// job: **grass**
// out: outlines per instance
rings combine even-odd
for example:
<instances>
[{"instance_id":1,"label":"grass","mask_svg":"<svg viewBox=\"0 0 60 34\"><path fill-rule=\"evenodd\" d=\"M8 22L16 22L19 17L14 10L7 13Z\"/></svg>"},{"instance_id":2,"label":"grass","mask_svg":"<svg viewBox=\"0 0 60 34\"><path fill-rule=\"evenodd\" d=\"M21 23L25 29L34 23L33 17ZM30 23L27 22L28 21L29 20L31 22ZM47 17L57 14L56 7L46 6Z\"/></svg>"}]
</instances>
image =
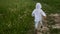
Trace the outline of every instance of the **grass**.
<instances>
[{"instance_id":1,"label":"grass","mask_svg":"<svg viewBox=\"0 0 60 34\"><path fill-rule=\"evenodd\" d=\"M42 5L43 8L42 9L48 14L46 15L53 13L59 13L60 11L60 7L59 9L60 5L60 2L59 4L60 0L0 0L0 34L29 34L27 33L31 34L33 34L28 32L31 30L33 31L34 30L34 26L33 19L31 15L32 12L35 7L36 2L38 2L39 1Z\"/></svg>"}]
</instances>

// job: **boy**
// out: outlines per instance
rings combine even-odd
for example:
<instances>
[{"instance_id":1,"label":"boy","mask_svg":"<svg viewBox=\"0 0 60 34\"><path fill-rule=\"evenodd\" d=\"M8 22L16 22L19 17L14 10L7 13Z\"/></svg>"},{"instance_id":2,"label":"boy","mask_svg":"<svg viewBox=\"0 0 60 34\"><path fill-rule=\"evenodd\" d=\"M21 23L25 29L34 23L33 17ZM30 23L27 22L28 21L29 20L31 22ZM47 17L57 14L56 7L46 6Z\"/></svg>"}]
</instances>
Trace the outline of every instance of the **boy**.
<instances>
[{"instance_id":1,"label":"boy","mask_svg":"<svg viewBox=\"0 0 60 34\"><path fill-rule=\"evenodd\" d=\"M41 25L42 26L43 26L42 21L43 17L46 18L46 15L41 8L42 8L41 4L40 3L36 3L36 8L33 10L32 15L35 19L34 18L35 24L35 34L37 34L38 26L39 22Z\"/></svg>"}]
</instances>

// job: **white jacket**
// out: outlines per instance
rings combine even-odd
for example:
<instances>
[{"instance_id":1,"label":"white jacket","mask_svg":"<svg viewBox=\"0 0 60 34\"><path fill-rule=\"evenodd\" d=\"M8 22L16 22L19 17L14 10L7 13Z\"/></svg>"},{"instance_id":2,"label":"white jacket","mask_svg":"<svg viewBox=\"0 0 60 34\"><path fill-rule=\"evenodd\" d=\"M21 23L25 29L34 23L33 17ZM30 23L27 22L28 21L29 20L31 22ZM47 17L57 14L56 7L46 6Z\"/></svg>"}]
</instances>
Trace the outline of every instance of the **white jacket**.
<instances>
[{"instance_id":1,"label":"white jacket","mask_svg":"<svg viewBox=\"0 0 60 34\"><path fill-rule=\"evenodd\" d=\"M36 9L33 10L32 15L35 19L33 20L36 21L42 21L42 16L46 16L46 15L41 8L42 8L40 3L37 3L36 5Z\"/></svg>"}]
</instances>

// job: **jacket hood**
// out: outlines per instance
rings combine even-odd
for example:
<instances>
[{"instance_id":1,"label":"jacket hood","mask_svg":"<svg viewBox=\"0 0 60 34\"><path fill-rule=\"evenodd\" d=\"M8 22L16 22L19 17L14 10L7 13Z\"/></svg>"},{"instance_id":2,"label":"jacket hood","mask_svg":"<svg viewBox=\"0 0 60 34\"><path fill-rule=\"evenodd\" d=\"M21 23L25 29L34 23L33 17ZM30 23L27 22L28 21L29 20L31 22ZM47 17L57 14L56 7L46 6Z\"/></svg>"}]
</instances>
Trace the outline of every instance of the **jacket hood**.
<instances>
[{"instance_id":1,"label":"jacket hood","mask_svg":"<svg viewBox=\"0 0 60 34\"><path fill-rule=\"evenodd\" d=\"M42 7L40 3L36 3L36 9L41 9Z\"/></svg>"}]
</instances>

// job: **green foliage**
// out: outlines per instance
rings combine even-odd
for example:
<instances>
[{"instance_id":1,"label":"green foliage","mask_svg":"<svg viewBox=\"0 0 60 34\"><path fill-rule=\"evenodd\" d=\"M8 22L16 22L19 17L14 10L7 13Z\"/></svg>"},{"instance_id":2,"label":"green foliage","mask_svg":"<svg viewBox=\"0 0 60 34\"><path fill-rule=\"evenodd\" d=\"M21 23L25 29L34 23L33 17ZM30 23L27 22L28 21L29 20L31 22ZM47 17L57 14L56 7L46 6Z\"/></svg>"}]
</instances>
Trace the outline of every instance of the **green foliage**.
<instances>
[{"instance_id":1,"label":"green foliage","mask_svg":"<svg viewBox=\"0 0 60 34\"><path fill-rule=\"evenodd\" d=\"M34 24L33 19L31 15L32 12L35 7L36 2L38 2L38 1L42 4L42 8L47 14L54 13L59 13L60 9L59 6L60 8L59 4L60 5L59 1L60 3L60 0L0 0L0 34L29 34L27 33L32 34L28 32L31 30L32 30L31 33L34 29Z\"/></svg>"}]
</instances>

